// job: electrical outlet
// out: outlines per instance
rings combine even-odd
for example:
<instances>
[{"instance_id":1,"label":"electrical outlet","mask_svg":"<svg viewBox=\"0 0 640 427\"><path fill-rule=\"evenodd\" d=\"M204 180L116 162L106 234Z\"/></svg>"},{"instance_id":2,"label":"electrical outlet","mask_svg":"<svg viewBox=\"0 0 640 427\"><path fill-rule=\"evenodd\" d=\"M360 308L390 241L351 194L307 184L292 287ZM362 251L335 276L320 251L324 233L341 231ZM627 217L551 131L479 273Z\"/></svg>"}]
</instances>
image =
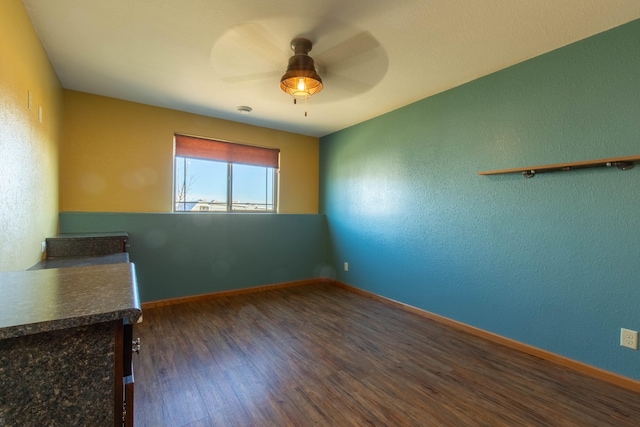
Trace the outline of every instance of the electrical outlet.
<instances>
[{"instance_id":1,"label":"electrical outlet","mask_svg":"<svg viewBox=\"0 0 640 427\"><path fill-rule=\"evenodd\" d=\"M344 271L349 271L349 266L348 262L344 262Z\"/></svg>"},{"instance_id":2,"label":"electrical outlet","mask_svg":"<svg viewBox=\"0 0 640 427\"><path fill-rule=\"evenodd\" d=\"M629 329L621 328L620 343L621 346L633 349L638 351L638 332Z\"/></svg>"}]
</instances>

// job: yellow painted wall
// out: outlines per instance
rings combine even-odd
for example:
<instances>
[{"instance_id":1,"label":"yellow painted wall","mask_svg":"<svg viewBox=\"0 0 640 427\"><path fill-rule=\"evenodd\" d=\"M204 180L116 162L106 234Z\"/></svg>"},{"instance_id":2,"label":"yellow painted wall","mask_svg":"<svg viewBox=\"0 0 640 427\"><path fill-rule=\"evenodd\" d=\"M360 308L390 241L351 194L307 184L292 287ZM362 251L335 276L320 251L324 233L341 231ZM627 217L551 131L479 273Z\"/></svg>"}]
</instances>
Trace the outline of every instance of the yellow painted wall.
<instances>
[{"instance_id":1,"label":"yellow painted wall","mask_svg":"<svg viewBox=\"0 0 640 427\"><path fill-rule=\"evenodd\" d=\"M41 260L40 244L46 237L56 234L58 221L58 150L62 117L62 89L21 1L17 0L1 0L0 5L0 260L0 271L24 270ZM28 109L28 95L31 91L32 109ZM43 109L43 122L39 122L39 107Z\"/></svg>"},{"instance_id":2,"label":"yellow painted wall","mask_svg":"<svg viewBox=\"0 0 640 427\"><path fill-rule=\"evenodd\" d=\"M110 212L171 212L173 181L173 134L183 133L254 145L280 148L280 213L318 213L318 190L319 140L315 138L208 117L69 90L64 90L64 132L61 150L61 211Z\"/></svg>"}]
</instances>

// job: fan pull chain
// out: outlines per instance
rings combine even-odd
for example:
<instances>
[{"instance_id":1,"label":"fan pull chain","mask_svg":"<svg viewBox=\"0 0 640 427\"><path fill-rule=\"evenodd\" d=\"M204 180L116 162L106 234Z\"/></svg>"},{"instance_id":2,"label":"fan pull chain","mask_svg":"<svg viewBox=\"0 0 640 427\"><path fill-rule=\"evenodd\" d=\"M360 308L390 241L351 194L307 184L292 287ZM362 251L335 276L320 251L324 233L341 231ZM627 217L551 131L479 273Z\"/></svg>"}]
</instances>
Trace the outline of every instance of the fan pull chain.
<instances>
[{"instance_id":1,"label":"fan pull chain","mask_svg":"<svg viewBox=\"0 0 640 427\"><path fill-rule=\"evenodd\" d=\"M307 107L307 98L304 99L305 103L305 109L304 116L306 117L308 116ZM297 99L295 98L293 99L294 105L297 105Z\"/></svg>"}]
</instances>

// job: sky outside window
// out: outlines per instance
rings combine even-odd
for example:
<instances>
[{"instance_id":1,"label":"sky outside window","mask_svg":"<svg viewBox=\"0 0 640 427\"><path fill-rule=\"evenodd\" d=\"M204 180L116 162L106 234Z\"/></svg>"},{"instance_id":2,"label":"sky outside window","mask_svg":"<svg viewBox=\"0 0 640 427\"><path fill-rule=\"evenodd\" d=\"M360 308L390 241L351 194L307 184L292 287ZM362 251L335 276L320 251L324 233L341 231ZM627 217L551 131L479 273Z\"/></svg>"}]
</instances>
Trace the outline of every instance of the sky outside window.
<instances>
[{"instance_id":1,"label":"sky outside window","mask_svg":"<svg viewBox=\"0 0 640 427\"><path fill-rule=\"evenodd\" d=\"M177 202L194 202L199 201L227 203L227 183L228 163L180 157L176 157L176 166L175 193ZM273 209L274 195L274 169L268 167L233 164L232 187L234 203L248 203L266 205L266 209ZM186 197L180 200L184 183Z\"/></svg>"}]
</instances>

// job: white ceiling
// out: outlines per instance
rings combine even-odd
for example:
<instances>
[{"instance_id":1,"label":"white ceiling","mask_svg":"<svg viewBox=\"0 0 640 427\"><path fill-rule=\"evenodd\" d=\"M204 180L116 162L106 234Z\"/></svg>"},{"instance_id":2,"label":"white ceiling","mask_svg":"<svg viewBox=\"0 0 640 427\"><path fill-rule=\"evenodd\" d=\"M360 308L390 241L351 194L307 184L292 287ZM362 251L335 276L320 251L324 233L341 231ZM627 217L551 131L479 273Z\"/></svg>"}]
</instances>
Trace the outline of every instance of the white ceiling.
<instances>
[{"instance_id":1,"label":"white ceiling","mask_svg":"<svg viewBox=\"0 0 640 427\"><path fill-rule=\"evenodd\" d=\"M226 0L23 0L25 6L64 88L314 136L323 136L589 36L640 18L640 0ZM309 38L314 45L310 55L316 60L325 88L305 104L294 105L292 98L279 90L279 79L286 69L290 41L299 35ZM241 104L254 108L248 116L235 111Z\"/></svg>"}]
</instances>

